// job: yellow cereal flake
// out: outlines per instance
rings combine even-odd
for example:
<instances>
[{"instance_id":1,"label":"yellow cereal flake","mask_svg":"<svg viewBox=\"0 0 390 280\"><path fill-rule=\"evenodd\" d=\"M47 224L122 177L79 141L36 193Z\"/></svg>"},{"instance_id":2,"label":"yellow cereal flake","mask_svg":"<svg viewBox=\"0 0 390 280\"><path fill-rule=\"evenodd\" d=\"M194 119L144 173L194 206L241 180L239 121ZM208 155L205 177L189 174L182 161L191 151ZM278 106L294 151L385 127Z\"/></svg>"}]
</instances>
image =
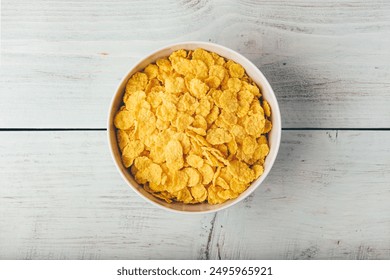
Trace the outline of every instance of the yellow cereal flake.
<instances>
[{"instance_id":1,"label":"yellow cereal flake","mask_svg":"<svg viewBox=\"0 0 390 280\"><path fill-rule=\"evenodd\" d=\"M209 88L205 83L200 80L196 78L195 78L190 81L189 90L192 95L197 98L200 99L205 96Z\"/></svg>"},{"instance_id":2,"label":"yellow cereal flake","mask_svg":"<svg viewBox=\"0 0 390 280\"><path fill-rule=\"evenodd\" d=\"M211 110L209 114L207 115L206 120L208 124L209 125L210 125L217 120L218 117L220 112L218 107L216 106L214 106Z\"/></svg>"},{"instance_id":3,"label":"yellow cereal flake","mask_svg":"<svg viewBox=\"0 0 390 280\"><path fill-rule=\"evenodd\" d=\"M231 77L236 78L242 78L245 72L244 68L240 65L236 63L232 63L229 67L229 73Z\"/></svg>"},{"instance_id":4,"label":"yellow cereal flake","mask_svg":"<svg viewBox=\"0 0 390 280\"><path fill-rule=\"evenodd\" d=\"M228 199L220 198L222 197L218 196L218 193L223 191L224 189L218 186L210 186L208 189L208 196L207 200L209 204L219 204L224 202Z\"/></svg>"},{"instance_id":5,"label":"yellow cereal flake","mask_svg":"<svg viewBox=\"0 0 390 280\"><path fill-rule=\"evenodd\" d=\"M238 98L241 102L241 100L247 102L245 103L251 104L254 98L254 95L248 90L241 90L238 95Z\"/></svg>"},{"instance_id":6,"label":"yellow cereal flake","mask_svg":"<svg viewBox=\"0 0 390 280\"><path fill-rule=\"evenodd\" d=\"M175 126L179 132L183 132L186 129L193 123L194 119L191 115L184 113L178 113L176 119L174 123Z\"/></svg>"},{"instance_id":7,"label":"yellow cereal flake","mask_svg":"<svg viewBox=\"0 0 390 280\"><path fill-rule=\"evenodd\" d=\"M125 130L129 129L134 123L134 118L130 112L126 110L122 110L117 113L114 119L114 124L118 129Z\"/></svg>"},{"instance_id":8,"label":"yellow cereal flake","mask_svg":"<svg viewBox=\"0 0 390 280\"><path fill-rule=\"evenodd\" d=\"M233 178L233 176L228 172L226 167L222 167L224 168L221 168L221 170L219 174L219 177L223 179L225 182L229 183Z\"/></svg>"},{"instance_id":9,"label":"yellow cereal flake","mask_svg":"<svg viewBox=\"0 0 390 280\"><path fill-rule=\"evenodd\" d=\"M152 90L154 91L157 87L161 87L160 81L157 79L154 78L150 80L147 85L145 89L145 93L148 95Z\"/></svg>"},{"instance_id":10,"label":"yellow cereal flake","mask_svg":"<svg viewBox=\"0 0 390 280\"><path fill-rule=\"evenodd\" d=\"M156 123L156 128L160 130L161 131L169 128L170 124L170 122L169 121L165 121L159 118L157 118Z\"/></svg>"},{"instance_id":11,"label":"yellow cereal flake","mask_svg":"<svg viewBox=\"0 0 390 280\"><path fill-rule=\"evenodd\" d=\"M137 72L131 77L126 85L126 94L129 95L136 91L143 90L146 88L148 82L148 78L147 74L139 72Z\"/></svg>"},{"instance_id":12,"label":"yellow cereal flake","mask_svg":"<svg viewBox=\"0 0 390 280\"><path fill-rule=\"evenodd\" d=\"M264 118L264 111L259 102L256 101L258 100L253 100L250 106L250 110L248 114L250 115L255 114L259 114L263 116Z\"/></svg>"},{"instance_id":13,"label":"yellow cereal flake","mask_svg":"<svg viewBox=\"0 0 390 280\"><path fill-rule=\"evenodd\" d=\"M229 81L228 79L227 83L229 90L235 93L239 92L241 88L241 83L240 79L236 78L229 78Z\"/></svg>"},{"instance_id":14,"label":"yellow cereal flake","mask_svg":"<svg viewBox=\"0 0 390 280\"><path fill-rule=\"evenodd\" d=\"M203 165L204 163L203 158L199 156L194 154L191 154L187 156L186 160L189 166L191 166L199 170Z\"/></svg>"},{"instance_id":15,"label":"yellow cereal flake","mask_svg":"<svg viewBox=\"0 0 390 280\"><path fill-rule=\"evenodd\" d=\"M215 185L216 184L218 186L222 187L224 189L228 189L230 188L229 185L223 178L219 177L217 178L216 179Z\"/></svg>"},{"instance_id":16,"label":"yellow cereal flake","mask_svg":"<svg viewBox=\"0 0 390 280\"><path fill-rule=\"evenodd\" d=\"M150 158L153 162L161 164L161 163L165 162L164 147L157 144L156 144L151 147L149 155Z\"/></svg>"},{"instance_id":17,"label":"yellow cereal flake","mask_svg":"<svg viewBox=\"0 0 390 280\"><path fill-rule=\"evenodd\" d=\"M139 140L135 140L133 141L129 141L126 147L125 146L122 152L122 161L126 168L132 165L135 158L136 158L143 152L144 148L144 144Z\"/></svg>"},{"instance_id":18,"label":"yellow cereal flake","mask_svg":"<svg viewBox=\"0 0 390 280\"><path fill-rule=\"evenodd\" d=\"M184 112L189 111L193 105L196 101L196 98L192 96L187 92L180 96L178 101L177 108L179 111Z\"/></svg>"},{"instance_id":19,"label":"yellow cereal flake","mask_svg":"<svg viewBox=\"0 0 390 280\"><path fill-rule=\"evenodd\" d=\"M169 141L164 151L165 154L167 167L171 170L178 170L182 168L184 163L183 156L183 149L179 141L177 140L172 140L170 141Z\"/></svg>"},{"instance_id":20,"label":"yellow cereal flake","mask_svg":"<svg viewBox=\"0 0 390 280\"><path fill-rule=\"evenodd\" d=\"M156 63L160 70L162 70L164 72L171 72L172 68L171 62L167 59L163 58L162 59L158 59L156 62Z\"/></svg>"},{"instance_id":21,"label":"yellow cereal flake","mask_svg":"<svg viewBox=\"0 0 390 280\"><path fill-rule=\"evenodd\" d=\"M252 136L246 136L243 141L242 145L242 149L244 153L244 154L249 155L253 154L256 148L257 144L256 139Z\"/></svg>"},{"instance_id":22,"label":"yellow cereal flake","mask_svg":"<svg viewBox=\"0 0 390 280\"><path fill-rule=\"evenodd\" d=\"M182 49L175 51L169 56L169 59L171 62L178 58L186 58L187 56L187 51Z\"/></svg>"},{"instance_id":23,"label":"yellow cereal flake","mask_svg":"<svg viewBox=\"0 0 390 280\"><path fill-rule=\"evenodd\" d=\"M156 118L154 114L150 110L146 109L141 109L138 115L139 120L138 124L138 128L137 130L139 139L146 139L146 137L152 134L156 129Z\"/></svg>"},{"instance_id":24,"label":"yellow cereal flake","mask_svg":"<svg viewBox=\"0 0 390 280\"><path fill-rule=\"evenodd\" d=\"M244 116L248 115L248 114L250 107L250 103L249 103L245 100L240 100L238 101L239 105L238 110L237 109L236 115L240 118L244 117Z\"/></svg>"},{"instance_id":25,"label":"yellow cereal flake","mask_svg":"<svg viewBox=\"0 0 390 280\"><path fill-rule=\"evenodd\" d=\"M152 108L157 108L162 102L164 94L163 89L164 91L164 88L159 86L151 89L146 98L146 101L150 104Z\"/></svg>"},{"instance_id":26,"label":"yellow cereal flake","mask_svg":"<svg viewBox=\"0 0 390 280\"><path fill-rule=\"evenodd\" d=\"M243 82L243 87L254 95L254 97L259 98L261 95L260 90L255 84L251 84L247 82Z\"/></svg>"},{"instance_id":27,"label":"yellow cereal flake","mask_svg":"<svg viewBox=\"0 0 390 280\"><path fill-rule=\"evenodd\" d=\"M137 170L139 171L135 174L135 178L138 183L143 184L147 182L149 182L158 186L161 182L162 168L157 164L152 162L145 168Z\"/></svg>"},{"instance_id":28,"label":"yellow cereal flake","mask_svg":"<svg viewBox=\"0 0 390 280\"><path fill-rule=\"evenodd\" d=\"M163 102L157 109L156 114L158 118L164 121L172 121L175 119L176 115L176 108L175 104L169 101L163 101Z\"/></svg>"},{"instance_id":29,"label":"yellow cereal flake","mask_svg":"<svg viewBox=\"0 0 390 280\"><path fill-rule=\"evenodd\" d=\"M192 58L196 60L200 60L204 62L207 66L207 67L211 67L215 63L212 55L208 52L202 49L198 48L192 54Z\"/></svg>"},{"instance_id":30,"label":"yellow cereal flake","mask_svg":"<svg viewBox=\"0 0 390 280\"><path fill-rule=\"evenodd\" d=\"M189 188L186 187L175 193L176 199L184 203L192 203L193 199L193 198L189 189Z\"/></svg>"},{"instance_id":31,"label":"yellow cereal flake","mask_svg":"<svg viewBox=\"0 0 390 280\"><path fill-rule=\"evenodd\" d=\"M246 164L240 161L236 160L235 160L230 162L230 163L227 167L227 171L234 177L241 182L246 183L248 183L254 180L254 171Z\"/></svg>"},{"instance_id":32,"label":"yellow cereal flake","mask_svg":"<svg viewBox=\"0 0 390 280\"><path fill-rule=\"evenodd\" d=\"M144 107L146 108L150 106L150 104L146 102L147 103L144 102L146 98L146 93L143 91L139 90L134 92L130 95L124 100L126 108L133 116L136 116L140 109Z\"/></svg>"},{"instance_id":33,"label":"yellow cereal flake","mask_svg":"<svg viewBox=\"0 0 390 280\"><path fill-rule=\"evenodd\" d=\"M205 158L206 159L206 163L210 165L210 166L217 167L222 167L225 165L219 161L210 151L204 150L203 150L202 154Z\"/></svg>"},{"instance_id":34,"label":"yellow cereal flake","mask_svg":"<svg viewBox=\"0 0 390 280\"><path fill-rule=\"evenodd\" d=\"M247 184L243 183L237 179L235 178L233 178L230 182L230 188L233 192L237 193L241 193L245 191L247 188Z\"/></svg>"},{"instance_id":35,"label":"yellow cereal flake","mask_svg":"<svg viewBox=\"0 0 390 280\"><path fill-rule=\"evenodd\" d=\"M202 202L206 200L207 196L207 189L203 186L205 185L200 184L198 185L191 188L190 187L190 191L192 196L196 202Z\"/></svg>"},{"instance_id":36,"label":"yellow cereal flake","mask_svg":"<svg viewBox=\"0 0 390 280\"><path fill-rule=\"evenodd\" d=\"M225 59L217 54L213 52L211 52L211 54L213 58L216 65L220 65L221 66L225 64Z\"/></svg>"},{"instance_id":37,"label":"yellow cereal flake","mask_svg":"<svg viewBox=\"0 0 390 280\"><path fill-rule=\"evenodd\" d=\"M182 93L186 91L187 90L185 84L184 79L181 77L169 77L165 79L165 88L166 92L171 93Z\"/></svg>"},{"instance_id":38,"label":"yellow cereal flake","mask_svg":"<svg viewBox=\"0 0 390 280\"><path fill-rule=\"evenodd\" d=\"M234 124L230 131L234 136L236 141L241 144L244 138L247 134L245 130L241 125L237 124L235 126Z\"/></svg>"},{"instance_id":39,"label":"yellow cereal flake","mask_svg":"<svg viewBox=\"0 0 390 280\"><path fill-rule=\"evenodd\" d=\"M229 152L231 155L235 155L237 151L238 147L237 143L234 138L229 142L228 141L227 145Z\"/></svg>"},{"instance_id":40,"label":"yellow cereal flake","mask_svg":"<svg viewBox=\"0 0 390 280\"><path fill-rule=\"evenodd\" d=\"M266 119L265 121L264 128L262 133L266 133L270 132L272 128L272 124L271 121L270 121Z\"/></svg>"},{"instance_id":41,"label":"yellow cereal flake","mask_svg":"<svg viewBox=\"0 0 390 280\"><path fill-rule=\"evenodd\" d=\"M201 175L197 169L190 167L182 169L185 171L188 176L189 180L187 185L190 187L191 187L195 186L199 184L202 178L201 179Z\"/></svg>"},{"instance_id":42,"label":"yellow cereal flake","mask_svg":"<svg viewBox=\"0 0 390 280\"><path fill-rule=\"evenodd\" d=\"M158 198L167 202L168 203L172 203L173 195L172 195L169 193L164 191L162 192L154 192L154 190L152 189L148 191L151 192L153 196L157 197ZM147 187L145 184L144 188L146 189Z\"/></svg>"},{"instance_id":43,"label":"yellow cereal flake","mask_svg":"<svg viewBox=\"0 0 390 280\"><path fill-rule=\"evenodd\" d=\"M194 72L195 77L202 80L206 79L208 76L208 70L207 66L203 61L194 59L192 61L191 59L192 68Z\"/></svg>"},{"instance_id":44,"label":"yellow cereal flake","mask_svg":"<svg viewBox=\"0 0 390 280\"><path fill-rule=\"evenodd\" d=\"M121 130L118 130L117 133L117 137L118 145L121 151L129 144L130 140L128 135L125 131Z\"/></svg>"},{"instance_id":45,"label":"yellow cereal flake","mask_svg":"<svg viewBox=\"0 0 390 280\"><path fill-rule=\"evenodd\" d=\"M202 184L204 185L208 185L212 180L214 176L214 171L212 167L209 164L205 163L197 170L199 170L202 176Z\"/></svg>"},{"instance_id":46,"label":"yellow cereal flake","mask_svg":"<svg viewBox=\"0 0 390 280\"><path fill-rule=\"evenodd\" d=\"M219 99L219 101L221 108L229 112L233 112L237 111L239 105L238 102L237 97L237 93L233 91L229 90L224 90L221 95Z\"/></svg>"},{"instance_id":47,"label":"yellow cereal flake","mask_svg":"<svg viewBox=\"0 0 390 280\"><path fill-rule=\"evenodd\" d=\"M149 64L144 70L144 71L147 76L149 80L156 78L158 75L159 70L157 65L155 64Z\"/></svg>"},{"instance_id":48,"label":"yellow cereal flake","mask_svg":"<svg viewBox=\"0 0 390 280\"><path fill-rule=\"evenodd\" d=\"M152 191L152 193L155 192L161 192L165 191L165 186L161 184L157 184L150 182L149 183L149 191Z\"/></svg>"},{"instance_id":49,"label":"yellow cereal flake","mask_svg":"<svg viewBox=\"0 0 390 280\"><path fill-rule=\"evenodd\" d=\"M184 133L175 133L174 138L178 140L182 146L183 148L183 154L187 155L190 151L191 149L191 145L190 138Z\"/></svg>"},{"instance_id":50,"label":"yellow cereal flake","mask_svg":"<svg viewBox=\"0 0 390 280\"><path fill-rule=\"evenodd\" d=\"M195 140L191 137L190 139L191 147L189 154L192 154L197 155L202 157L203 155L203 150L200 144Z\"/></svg>"},{"instance_id":51,"label":"yellow cereal flake","mask_svg":"<svg viewBox=\"0 0 390 280\"><path fill-rule=\"evenodd\" d=\"M239 193L237 193L229 189L225 189L221 191L220 191L217 193L218 197L225 201L230 199L234 199L234 198L238 197Z\"/></svg>"},{"instance_id":52,"label":"yellow cereal flake","mask_svg":"<svg viewBox=\"0 0 390 280\"><path fill-rule=\"evenodd\" d=\"M210 67L209 72L209 76L212 77L217 77L220 81L221 83L224 79L226 74L226 69L222 66L218 65L214 65Z\"/></svg>"},{"instance_id":53,"label":"yellow cereal flake","mask_svg":"<svg viewBox=\"0 0 390 280\"><path fill-rule=\"evenodd\" d=\"M180 170L169 173L168 174L166 184L166 191L172 194L174 194L179 191L185 188L186 188L188 181L188 176L184 171Z\"/></svg>"},{"instance_id":54,"label":"yellow cereal flake","mask_svg":"<svg viewBox=\"0 0 390 280\"><path fill-rule=\"evenodd\" d=\"M207 122L205 118L201 115L196 115L192 124L194 127L199 128L200 128L206 131L207 129Z\"/></svg>"},{"instance_id":55,"label":"yellow cereal flake","mask_svg":"<svg viewBox=\"0 0 390 280\"><path fill-rule=\"evenodd\" d=\"M261 144L256 147L253 158L257 160L265 158L268 154L269 153L269 149L268 144Z\"/></svg>"},{"instance_id":56,"label":"yellow cereal flake","mask_svg":"<svg viewBox=\"0 0 390 280\"><path fill-rule=\"evenodd\" d=\"M205 147L204 150L207 151L220 162L226 165L230 164L229 163L229 162L226 158L226 157L220 150L215 148ZM218 144L220 145L216 145L216 147L220 147L224 145L222 144Z\"/></svg>"},{"instance_id":57,"label":"yellow cereal flake","mask_svg":"<svg viewBox=\"0 0 390 280\"><path fill-rule=\"evenodd\" d=\"M208 133L206 139L210 144L214 145L226 143L230 142L232 139L232 138L231 134L227 131L221 128L218 128L214 129L209 129L207 133Z\"/></svg>"},{"instance_id":58,"label":"yellow cereal flake","mask_svg":"<svg viewBox=\"0 0 390 280\"><path fill-rule=\"evenodd\" d=\"M256 179L262 175L264 171L264 169L263 165L255 164L257 165L253 165L253 167L252 167L254 171L255 175L255 177Z\"/></svg>"},{"instance_id":59,"label":"yellow cereal flake","mask_svg":"<svg viewBox=\"0 0 390 280\"><path fill-rule=\"evenodd\" d=\"M206 131L205 129L191 126L188 126L187 129L194 132L199 135L204 136L206 135Z\"/></svg>"},{"instance_id":60,"label":"yellow cereal flake","mask_svg":"<svg viewBox=\"0 0 390 280\"><path fill-rule=\"evenodd\" d=\"M177 59L172 60L172 68L179 74L185 76L190 75L194 75L194 71L193 66L190 60L185 58L179 57L175 58Z\"/></svg>"},{"instance_id":61,"label":"yellow cereal flake","mask_svg":"<svg viewBox=\"0 0 390 280\"><path fill-rule=\"evenodd\" d=\"M205 80L206 85L210 88L214 88L215 89L219 87L221 83L221 81L218 77L214 76L211 76L206 79Z\"/></svg>"},{"instance_id":62,"label":"yellow cereal flake","mask_svg":"<svg viewBox=\"0 0 390 280\"><path fill-rule=\"evenodd\" d=\"M260 145L261 144L268 144L268 141L266 136L263 135L261 136L257 139L257 143Z\"/></svg>"},{"instance_id":63,"label":"yellow cereal flake","mask_svg":"<svg viewBox=\"0 0 390 280\"><path fill-rule=\"evenodd\" d=\"M225 161L228 156L228 149L227 144L218 144L220 145L215 145L215 146L217 150L215 150L216 153L218 149L218 153L222 154L222 156L224 159Z\"/></svg>"},{"instance_id":64,"label":"yellow cereal flake","mask_svg":"<svg viewBox=\"0 0 390 280\"><path fill-rule=\"evenodd\" d=\"M270 104L262 97L260 89L245 72L242 66L231 60L226 60L217 54L199 48L192 51L181 49L173 52L167 57L163 57L146 66L144 70L133 74L127 82L123 98L123 103L114 117L114 124L117 129L117 140L122 159L123 165L130 170L135 180L154 196L169 203L176 202L187 204L201 203L218 204L237 197L247 189L253 181L264 173L264 162L270 150L267 137L272 128Z\"/></svg>"},{"instance_id":65,"label":"yellow cereal flake","mask_svg":"<svg viewBox=\"0 0 390 280\"><path fill-rule=\"evenodd\" d=\"M264 112L266 116L266 117L270 117L271 115L271 110L269 104L266 100L263 100L263 106Z\"/></svg>"},{"instance_id":66,"label":"yellow cereal flake","mask_svg":"<svg viewBox=\"0 0 390 280\"><path fill-rule=\"evenodd\" d=\"M259 137L262 133L263 129L265 125L265 120L264 115L260 114L253 114L255 115L247 116L244 122L244 126L245 130L248 134L252 136Z\"/></svg>"},{"instance_id":67,"label":"yellow cereal flake","mask_svg":"<svg viewBox=\"0 0 390 280\"><path fill-rule=\"evenodd\" d=\"M199 100L199 104L196 109L196 118L197 116L201 117L205 117L209 115L212 107L212 103L211 102L207 97L204 97Z\"/></svg>"},{"instance_id":68,"label":"yellow cereal flake","mask_svg":"<svg viewBox=\"0 0 390 280\"><path fill-rule=\"evenodd\" d=\"M222 111L219 117L221 118L221 122L222 120L229 128L237 123L237 118L235 114L226 111Z\"/></svg>"}]
</instances>

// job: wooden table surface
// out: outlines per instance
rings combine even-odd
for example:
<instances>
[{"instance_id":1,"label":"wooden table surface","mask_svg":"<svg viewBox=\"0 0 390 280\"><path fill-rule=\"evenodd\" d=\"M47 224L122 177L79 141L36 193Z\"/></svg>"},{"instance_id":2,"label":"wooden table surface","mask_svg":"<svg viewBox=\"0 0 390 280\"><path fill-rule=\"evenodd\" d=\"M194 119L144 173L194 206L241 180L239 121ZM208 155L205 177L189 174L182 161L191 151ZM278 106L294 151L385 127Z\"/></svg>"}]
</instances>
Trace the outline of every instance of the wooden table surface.
<instances>
[{"instance_id":1,"label":"wooden table surface","mask_svg":"<svg viewBox=\"0 0 390 280\"><path fill-rule=\"evenodd\" d=\"M267 1L263 0L228 1L216 0L115 1L2 0L1 15L0 136L0 259L390 259L390 1L338 1L284 0ZM153 50L167 44L187 40L200 40L218 43L238 51L254 62L271 82L280 104L283 122L282 142L277 160L269 176L255 193L239 204L216 214L186 215L163 211L146 202L127 186L118 173L109 154L106 133L106 119L110 100L120 79L136 61Z\"/></svg>"}]
</instances>

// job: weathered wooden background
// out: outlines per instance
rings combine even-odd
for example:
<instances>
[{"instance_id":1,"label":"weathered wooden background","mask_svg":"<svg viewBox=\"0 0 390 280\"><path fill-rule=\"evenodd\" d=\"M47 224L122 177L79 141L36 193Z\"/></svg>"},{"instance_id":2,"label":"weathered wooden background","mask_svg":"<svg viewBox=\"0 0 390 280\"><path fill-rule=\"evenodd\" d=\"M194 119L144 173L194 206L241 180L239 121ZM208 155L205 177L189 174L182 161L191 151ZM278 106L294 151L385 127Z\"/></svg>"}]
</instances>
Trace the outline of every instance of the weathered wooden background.
<instances>
[{"instance_id":1,"label":"weathered wooden background","mask_svg":"<svg viewBox=\"0 0 390 280\"><path fill-rule=\"evenodd\" d=\"M203 0L183 1L115 1L2 0L1 11L0 142L0 259L252 259L390 259L390 1L337 1L285 0L207 1ZM143 201L127 186L116 170L108 152L105 129L109 102L120 79L133 63L151 51L164 45L185 40L201 40L219 43L237 50L253 61L268 78L280 102L284 128L279 156L270 175L261 187L245 201L227 210L213 214L190 216L165 212Z\"/></svg>"}]
</instances>

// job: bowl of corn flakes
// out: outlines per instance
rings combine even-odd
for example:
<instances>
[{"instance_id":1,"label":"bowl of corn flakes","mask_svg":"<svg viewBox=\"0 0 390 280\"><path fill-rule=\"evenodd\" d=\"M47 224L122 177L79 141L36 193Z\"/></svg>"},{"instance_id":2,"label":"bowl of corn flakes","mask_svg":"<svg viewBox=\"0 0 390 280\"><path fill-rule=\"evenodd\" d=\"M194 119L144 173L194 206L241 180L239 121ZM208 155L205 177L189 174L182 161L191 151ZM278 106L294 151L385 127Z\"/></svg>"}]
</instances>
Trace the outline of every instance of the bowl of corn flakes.
<instances>
[{"instance_id":1,"label":"bowl of corn flakes","mask_svg":"<svg viewBox=\"0 0 390 280\"><path fill-rule=\"evenodd\" d=\"M194 213L215 212L233 205L250 195L266 178L277 156L281 137L281 118L278 104L274 93L269 83L257 67L242 55L221 45L203 42L185 42L166 46L152 53L135 64L121 81L111 102L108 120L108 137L111 154L120 173L126 182L142 197L153 204L175 212Z\"/></svg>"}]
</instances>

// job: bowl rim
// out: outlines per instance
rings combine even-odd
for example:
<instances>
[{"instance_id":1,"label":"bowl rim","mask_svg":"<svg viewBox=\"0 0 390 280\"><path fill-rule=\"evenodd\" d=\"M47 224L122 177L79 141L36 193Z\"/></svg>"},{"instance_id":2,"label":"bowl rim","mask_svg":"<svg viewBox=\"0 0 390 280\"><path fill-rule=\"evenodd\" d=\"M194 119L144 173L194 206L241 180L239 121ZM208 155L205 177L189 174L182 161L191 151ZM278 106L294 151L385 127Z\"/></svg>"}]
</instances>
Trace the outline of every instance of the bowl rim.
<instances>
[{"instance_id":1,"label":"bowl rim","mask_svg":"<svg viewBox=\"0 0 390 280\"><path fill-rule=\"evenodd\" d=\"M251 61L243 55L234 50L219 44L202 41L184 41L166 45L152 51L135 62L125 74L118 84L110 102L107 121L107 134L110 153L116 167L124 181L141 197L146 201L160 208L173 213L188 214L201 214L214 213L228 208L240 202L252 194L265 180L272 168L276 160L280 147L282 130L281 115L278 101L272 87L267 79L257 66ZM236 198L228 201L230 202L229 204L221 203L219 208L197 211L188 211L175 209L167 207L152 200L143 195L126 177L121 168L120 168L114 153L114 146L112 142L111 135L112 132L116 132L115 129L112 131L111 117L114 109L114 104L117 98L117 96L123 94L123 92L119 92L123 84L128 81L130 73L139 65L149 57L156 55L158 53L170 48L176 48L183 45L183 49L185 49L184 45L201 45L213 48L218 48L230 53L244 61L255 69L257 75L259 75L264 82L260 85L263 87L267 87L270 95L276 100L272 107L272 114L278 116L272 121L273 125L272 129L278 128L275 134L276 140L270 148L274 151L273 157L269 159L267 171L264 167L264 172L260 177L255 188L247 190ZM244 66L245 71L247 70Z\"/></svg>"}]
</instances>

